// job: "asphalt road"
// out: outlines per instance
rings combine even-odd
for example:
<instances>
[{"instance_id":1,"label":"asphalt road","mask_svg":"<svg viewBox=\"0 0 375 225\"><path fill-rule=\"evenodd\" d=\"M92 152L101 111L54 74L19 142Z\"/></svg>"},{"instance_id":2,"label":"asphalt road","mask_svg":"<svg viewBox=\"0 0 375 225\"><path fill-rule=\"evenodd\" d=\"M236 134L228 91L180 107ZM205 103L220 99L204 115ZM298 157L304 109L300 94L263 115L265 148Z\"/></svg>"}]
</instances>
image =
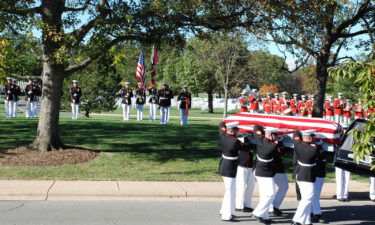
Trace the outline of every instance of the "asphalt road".
<instances>
[{"instance_id":1,"label":"asphalt road","mask_svg":"<svg viewBox=\"0 0 375 225\"><path fill-rule=\"evenodd\" d=\"M50 201L0 202L0 224L3 225L147 225L204 225L227 224L260 224L246 214L242 213L237 213L239 222L235 223L221 222L218 214L220 205L220 201L184 201L180 200L164 201L153 201L140 200L138 201L94 201L78 202ZM375 203L368 201L354 201L347 203L343 203L332 200L321 201L325 217L329 219L330 224L350 224L375 225ZM285 214L283 217L272 217L274 224L288 224L298 203L293 201L288 201L283 203L283 207Z\"/></svg>"}]
</instances>

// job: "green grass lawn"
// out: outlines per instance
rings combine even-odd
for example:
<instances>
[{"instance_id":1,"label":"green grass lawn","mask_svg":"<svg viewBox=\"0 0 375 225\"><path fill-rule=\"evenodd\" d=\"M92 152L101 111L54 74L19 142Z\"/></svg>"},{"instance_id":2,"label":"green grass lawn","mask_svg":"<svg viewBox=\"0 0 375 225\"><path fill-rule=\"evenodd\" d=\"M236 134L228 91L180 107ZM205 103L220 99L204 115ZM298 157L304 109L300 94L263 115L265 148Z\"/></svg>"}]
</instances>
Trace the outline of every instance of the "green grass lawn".
<instances>
[{"instance_id":1,"label":"green grass lawn","mask_svg":"<svg viewBox=\"0 0 375 225\"><path fill-rule=\"evenodd\" d=\"M162 126L156 122L143 121L138 123L134 119L128 122L122 121L121 117L97 116L90 118L85 118L81 114L79 120L75 121L71 120L69 115L61 115L60 120L60 129L63 142L68 145L78 146L95 150L101 151L100 156L94 160L86 163L64 166L50 166L38 167L34 166L20 167L12 167L0 166L0 179L42 179L79 180L137 180L160 181L220 181L221 177L217 174L221 153L218 149L218 136L217 121L213 120L191 119L187 127L180 126L179 118L171 118L170 124ZM19 118L11 119L4 118L4 107L1 103L0 110L0 149L13 148L31 143L36 133L37 119L26 119L23 114L19 114ZM288 152L284 161L287 168L287 172L290 176L292 169L292 153ZM328 166L328 182L335 178L331 162ZM353 179L368 180L357 176L352 176Z\"/></svg>"}]
</instances>

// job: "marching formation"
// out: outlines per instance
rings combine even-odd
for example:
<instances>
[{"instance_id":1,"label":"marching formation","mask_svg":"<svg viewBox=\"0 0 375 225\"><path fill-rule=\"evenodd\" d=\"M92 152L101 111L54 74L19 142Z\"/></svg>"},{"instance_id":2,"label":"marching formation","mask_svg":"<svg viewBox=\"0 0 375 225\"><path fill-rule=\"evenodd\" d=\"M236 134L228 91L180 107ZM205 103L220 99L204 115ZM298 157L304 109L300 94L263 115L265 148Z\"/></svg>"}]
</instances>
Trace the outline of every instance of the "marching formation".
<instances>
[{"instance_id":1,"label":"marching formation","mask_svg":"<svg viewBox=\"0 0 375 225\"><path fill-rule=\"evenodd\" d=\"M238 103L241 112L258 112L262 105L264 114L273 114L288 115L312 117L315 100L315 95L301 95L299 99L298 94L293 94L293 98L289 98L288 93L284 91L280 94L275 92L273 98L271 93L267 93L265 98L260 98L257 89L252 89L251 94L247 95L248 91L243 90L240 97L238 99ZM327 96L324 105L323 117L334 122L348 124L352 121L352 118L364 118L369 114L373 112L374 108L365 111L360 100L355 104L349 99L344 99L342 93L338 93L338 97L334 99L333 96Z\"/></svg>"}]
</instances>

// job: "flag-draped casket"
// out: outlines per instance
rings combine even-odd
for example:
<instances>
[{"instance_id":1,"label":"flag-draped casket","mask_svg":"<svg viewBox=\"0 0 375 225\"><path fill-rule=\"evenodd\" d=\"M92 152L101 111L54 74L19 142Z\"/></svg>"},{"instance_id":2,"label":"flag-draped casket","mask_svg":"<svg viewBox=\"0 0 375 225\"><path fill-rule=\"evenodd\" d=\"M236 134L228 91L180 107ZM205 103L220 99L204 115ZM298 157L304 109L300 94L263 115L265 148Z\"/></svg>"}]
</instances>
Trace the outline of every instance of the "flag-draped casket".
<instances>
[{"instance_id":1,"label":"flag-draped casket","mask_svg":"<svg viewBox=\"0 0 375 225\"><path fill-rule=\"evenodd\" d=\"M334 151L335 147L339 144L341 136L342 131L342 127L337 123L330 121L326 119L289 116L273 115L262 114L252 113L237 113L227 117L224 121L225 123L239 121L239 130L242 132L252 132L254 125L259 125L265 127L265 128L270 127L277 128L278 132L283 138L283 144L287 147L293 147L292 139L292 135L295 130L314 130L316 134L317 141L322 141L323 149L327 151Z\"/></svg>"}]
</instances>

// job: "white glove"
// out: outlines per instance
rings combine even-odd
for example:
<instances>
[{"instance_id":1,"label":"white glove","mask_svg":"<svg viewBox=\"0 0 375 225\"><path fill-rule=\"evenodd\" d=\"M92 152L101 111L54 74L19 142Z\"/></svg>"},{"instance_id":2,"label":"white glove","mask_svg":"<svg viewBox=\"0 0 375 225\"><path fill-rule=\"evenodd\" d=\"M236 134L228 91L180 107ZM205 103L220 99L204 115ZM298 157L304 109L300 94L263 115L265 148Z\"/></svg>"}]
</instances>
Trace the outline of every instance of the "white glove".
<instances>
[{"instance_id":1,"label":"white glove","mask_svg":"<svg viewBox=\"0 0 375 225\"><path fill-rule=\"evenodd\" d=\"M28 94L32 94L32 91L28 91Z\"/></svg>"},{"instance_id":2,"label":"white glove","mask_svg":"<svg viewBox=\"0 0 375 225\"><path fill-rule=\"evenodd\" d=\"M75 97L78 95L76 94L72 95Z\"/></svg>"},{"instance_id":3,"label":"white glove","mask_svg":"<svg viewBox=\"0 0 375 225\"><path fill-rule=\"evenodd\" d=\"M10 94L12 92L8 90L7 93Z\"/></svg>"}]
</instances>

